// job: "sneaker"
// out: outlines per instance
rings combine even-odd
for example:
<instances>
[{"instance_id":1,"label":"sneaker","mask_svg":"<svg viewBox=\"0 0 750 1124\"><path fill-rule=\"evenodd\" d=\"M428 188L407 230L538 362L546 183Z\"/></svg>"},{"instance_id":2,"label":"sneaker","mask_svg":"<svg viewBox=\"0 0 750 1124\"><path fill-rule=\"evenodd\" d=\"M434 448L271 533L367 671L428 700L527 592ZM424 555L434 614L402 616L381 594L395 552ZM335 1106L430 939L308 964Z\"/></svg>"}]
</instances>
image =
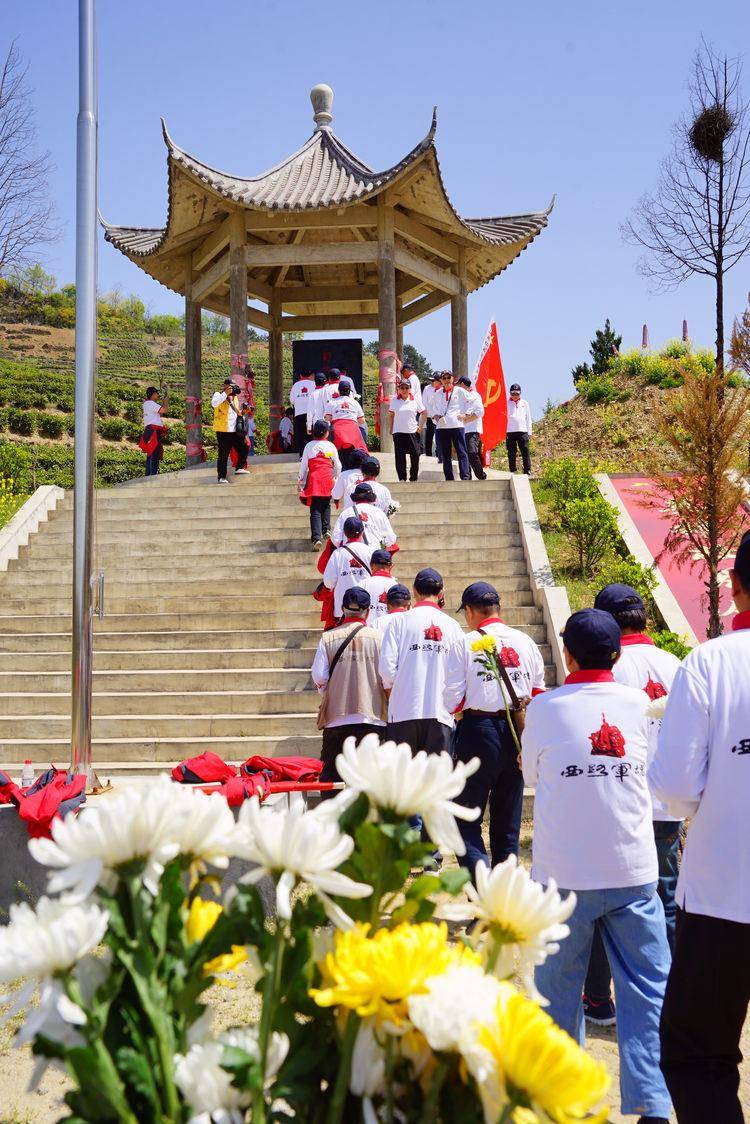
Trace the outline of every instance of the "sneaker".
<instances>
[{"instance_id":1,"label":"sneaker","mask_svg":"<svg viewBox=\"0 0 750 1124\"><path fill-rule=\"evenodd\" d=\"M239 475L250 474L250 470L246 468L240 468L242 469L235 470L235 475Z\"/></svg>"},{"instance_id":2,"label":"sneaker","mask_svg":"<svg viewBox=\"0 0 750 1124\"><path fill-rule=\"evenodd\" d=\"M610 999L600 1002L596 1002L585 995L583 997L584 1016L587 1021L595 1025L604 1026L613 1026L616 1022L616 1011L614 1002Z\"/></svg>"},{"instance_id":3,"label":"sneaker","mask_svg":"<svg viewBox=\"0 0 750 1124\"><path fill-rule=\"evenodd\" d=\"M422 869L427 873L437 873L442 868L443 862L443 857L440 851L435 851L423 860Z\"/></svg>"},{"instance_id":4,"label":"sneaker","mask_svg":"<svg viewBox=\"0 0 750 1124\"><path fill-rule=\"evenodd\" d=\"M314 551L319 551L322 546L322 539L318 539L313 541L310 548Z\"/></svg>"},{"instance_id":5,"label":"sneaker","mask_svg":"<svg viewBox=\"0 0 750 1124\"><path fill-rule=\"evenodd\" d=\"M220 485L224 484L228 484L229 482L227 478L219 478L218 480L218 484Z\"/></svg>"},{"instance_id":6,"label":"sneaker","mask_svg":"<svg viewBox=\"0 0 750 1124\"><path fill-rule=\"evenodd\" d=\"M669 1120L667 1118L648 1116L641 1116L636 1124L669 1124Z\"/></svg>"}]
</instances>

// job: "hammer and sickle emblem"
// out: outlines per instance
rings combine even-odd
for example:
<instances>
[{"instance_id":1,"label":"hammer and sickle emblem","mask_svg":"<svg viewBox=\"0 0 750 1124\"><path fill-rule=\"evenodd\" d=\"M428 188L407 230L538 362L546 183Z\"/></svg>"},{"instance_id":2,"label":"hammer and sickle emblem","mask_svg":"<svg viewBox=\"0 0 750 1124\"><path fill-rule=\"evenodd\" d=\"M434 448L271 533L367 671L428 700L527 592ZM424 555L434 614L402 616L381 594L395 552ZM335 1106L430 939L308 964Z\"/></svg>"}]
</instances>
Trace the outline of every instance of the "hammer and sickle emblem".
<instances>
[{"instance_id":1,"label":"hammer and sickle emblem","mask_svg":"<svg viewBox=\"0 0 750 1124\"><path fill-rule=\"evenodd\" d=\"M484 405L489 406L495 403L499 399L501 391L501 382L492 378L488 378L487 387L487 396Z\"/></svg>"}]
</instances>

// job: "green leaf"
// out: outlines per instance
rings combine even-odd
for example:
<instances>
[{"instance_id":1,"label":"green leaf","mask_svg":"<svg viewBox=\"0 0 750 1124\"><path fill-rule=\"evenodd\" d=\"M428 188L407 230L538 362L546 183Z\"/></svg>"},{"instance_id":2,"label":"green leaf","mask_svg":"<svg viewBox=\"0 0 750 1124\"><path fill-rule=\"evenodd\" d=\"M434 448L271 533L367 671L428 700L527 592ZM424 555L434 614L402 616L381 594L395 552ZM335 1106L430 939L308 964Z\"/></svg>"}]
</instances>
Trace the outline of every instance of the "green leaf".
<instances>
[{"instance_id":1,"label":"green leaf","mask_svg":"<svg viewBox=\"0 0 750 1124\"><path fill-rule=\"evenodd\" d=\"M343 812L339 819L339 826L341 831L346 834L353 835L356 829L366 820L370 807L369 799L364 793L360 793L352 805Z\"/></svg>"},{"instance_id":2,"label":"green leaf","mask_svg":"<svg viewBox=\"0 0 750 1124\"><path fill-rule=\"evenodd\" d=\"M416 900L412 899L407 899L401 906L392 913L389 925L389 928L395 927L396 925L413 920L417 914L420 903Z\"/></svg>"},{"instance_id":3,"label":"green leaf","mask_svg":"<svg viewBox=\"0 0 750 1124\"><path fill-rule=\"evenodd\" d=\"M142 1100L146 1101L151 1109L156 1112L159 1105L159 1095L154 1079L153 1072L145 1057L130 1047L121 1047L116 1053L115 1058L120 1074Z\"/></svg>"},{"instance_id":4,"label":"green leaf","mask_svg":"<svg viewBox=\"0 0 750 1124\"><path fill-rule=\"evenodd\" d=\"M470 875L469 871L462 867L458 867L441 872L439 878L440 884L443 890L453 896L456 896L460 891L470 880Z\"/></svg>"},{"instance_id":5,"label":"green leaf","mask_svg":"<svg viewBox=\"0 0 750 1124\"><path fill-rule=\"evenodd\" d=\"M411 883L406 892L407 898L421 899L430 893L438 891L442 885L441 878L431 873L427 873L419 876Z\"/></svg>"}]
</instances>

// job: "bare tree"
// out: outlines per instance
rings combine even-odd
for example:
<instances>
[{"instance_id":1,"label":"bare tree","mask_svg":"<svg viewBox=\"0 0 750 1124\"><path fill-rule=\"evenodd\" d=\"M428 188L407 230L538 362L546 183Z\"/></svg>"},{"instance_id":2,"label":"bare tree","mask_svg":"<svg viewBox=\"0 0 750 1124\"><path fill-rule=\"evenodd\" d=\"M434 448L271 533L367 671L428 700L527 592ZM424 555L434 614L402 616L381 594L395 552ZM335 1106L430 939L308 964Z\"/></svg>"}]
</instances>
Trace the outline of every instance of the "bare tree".
<instances>
[{"instance_id":1,"label":"bare tree","mask_svg":"<svg viewBox=\"0 0 750 1124\"><path fill-rule=\"evenodd\" d=\"M48 178L51 167L49 153L37 151L35 114L31 99L31 90L27 80L28 68L13 41L0 70L0 276L28 263L33 250L40 245L53 242L58 236L53 207L49 199Z\"/></svg>"},{"instance_id":2,"label":"bare tree","mask_svg":"<svg viewBox=\"0 0 750 1124\"><path fill-rule=\"evenodd\" d=\"M716 369L721 380L724 374L724 276L750 248L750 116L741 91L742 72L740 60L716 54L704 41L694 58L689 85L690 110L676 126L672 152L664 161L655 193L643 197L623 228L625 238L646 250L639 265L643 273L663 288L673 288L695 273L714 278L716 314Z\"/></svg>"}]
</instances>

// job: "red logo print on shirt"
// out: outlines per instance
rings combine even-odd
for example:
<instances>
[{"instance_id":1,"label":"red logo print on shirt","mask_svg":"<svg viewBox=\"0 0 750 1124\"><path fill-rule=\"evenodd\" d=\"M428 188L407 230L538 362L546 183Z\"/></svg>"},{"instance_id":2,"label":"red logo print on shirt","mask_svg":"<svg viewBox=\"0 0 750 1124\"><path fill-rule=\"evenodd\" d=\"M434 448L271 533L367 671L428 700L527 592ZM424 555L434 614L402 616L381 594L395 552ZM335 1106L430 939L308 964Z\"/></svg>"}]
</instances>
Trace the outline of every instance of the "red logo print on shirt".
<instances>
[{"instance_id":1,"label":"red logo print on shirt","mask_svg":"<svg viewBox=\"0 0 750 1124\"><path fill-rule=\"evenodd\" d=\"M442 631L436 624L432 624L424 631L424 638L428 640L437 641L442 640Z\"/></svg>"},{"instance_id":2,"label":"red logo print on shirt","mask_svg":"<svg viewBox=\"0 0 750 1124\"><path fill-rule=\"evenodd\" d=\"M503 645L499 653L499 658L502 665L504 667L516 668L520 666L520 658L517 652L512 648Z\"/></svg>"},{"instance_id":3,"label":"red logo print on shirt","mask_svg":"<svg viewBox=\"0 0 750 1124\"><path fill-rule=\"evenodd\" d=\"M602 724L599 730L589 735L592 746L592 755L596 755L622 758L625 754L625 740L621 732L618 728L607 723L605 715L602 713Z\"/></svg>"},{"instance_id":4,"label":"red logo print on shirt","mask_svg":"<svg viewBox=\"0 0 750 1124\"><path fill-rule=\"evenodd\" d=\"M643 688L645 692L652 701L667 695L667 691L662 684L654 680L649 677L648 681L645 687Z\"/></svg>"},{"instance_id":5,"label":"red logo print on shirt","mask_svg":"<svg viewBox=\"0 0 750 1124\"><path fill-rule=\"evenodd\" d=\"M379 603L387 603L388 590L384 590L381 594L378 599Z\"/></svg>"}]
</instances>

